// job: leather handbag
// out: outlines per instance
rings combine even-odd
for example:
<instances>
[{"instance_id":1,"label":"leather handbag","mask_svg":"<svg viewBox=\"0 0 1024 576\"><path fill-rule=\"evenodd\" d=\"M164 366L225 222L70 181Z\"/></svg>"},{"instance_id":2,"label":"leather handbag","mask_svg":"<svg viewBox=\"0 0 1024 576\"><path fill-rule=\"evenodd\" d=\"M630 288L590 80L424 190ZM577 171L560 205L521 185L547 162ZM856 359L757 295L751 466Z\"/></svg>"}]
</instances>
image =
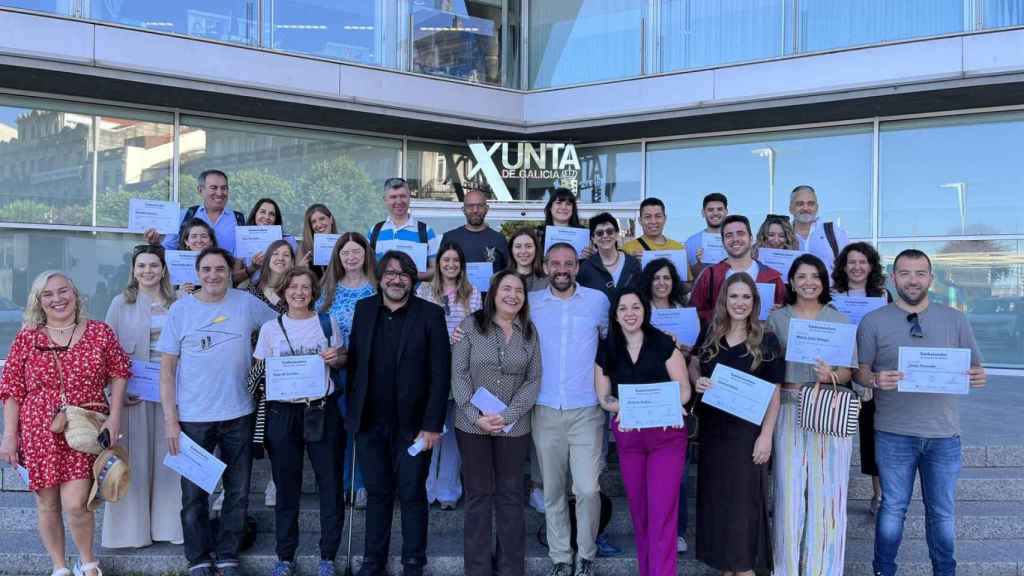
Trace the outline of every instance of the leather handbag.
<instances>
[{"instance_id":1,"label":"leather handbag","mask_svg":"<svg viewBox=\"0 0 1024 576\"><path fill-rule=\"evenodd\" d=\"M812 386L806 386L801 389L798 405L798 414L799 424L802 429L834 437L846 438L856 434L858 427L858 418L861 407L861 401L853 391L839 387L836 375L832 372L831 377L832 383L831 387L822 388L819 382Z\"/></svg>"}]
</instances>

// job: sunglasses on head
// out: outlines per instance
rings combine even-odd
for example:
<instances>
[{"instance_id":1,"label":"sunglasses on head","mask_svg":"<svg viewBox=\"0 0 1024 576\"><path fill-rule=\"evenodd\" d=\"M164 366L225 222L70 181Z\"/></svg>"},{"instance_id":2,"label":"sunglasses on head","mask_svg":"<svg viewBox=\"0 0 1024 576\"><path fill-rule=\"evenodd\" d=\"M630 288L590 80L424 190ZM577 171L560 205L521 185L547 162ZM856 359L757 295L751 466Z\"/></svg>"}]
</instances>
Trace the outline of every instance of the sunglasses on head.
<instances>
[{"instance_id":1,"label":"sunglasses on head","mask_svg":"<svg viewBox=\"0 0 1024 576\"><path fill-rule=\"evenodd\" d=\"M910 325L910 336L913 338L923 338L924 336L923 330L920 324L919 317L918 313L909 313L906 318Z\"/></svg>"},{"instance_id":2,"label":"sunglasses on head","mask_svg":"<svg viewBox=\"0 0 1024 576\"><path fill-rule=\"evenodd\" d=\"M386 188L391 189L391 188L406 187L408 186L408 182L404 178L398 177L392 177L385 180L384 184Z\"/></svg>"}]
</instances>

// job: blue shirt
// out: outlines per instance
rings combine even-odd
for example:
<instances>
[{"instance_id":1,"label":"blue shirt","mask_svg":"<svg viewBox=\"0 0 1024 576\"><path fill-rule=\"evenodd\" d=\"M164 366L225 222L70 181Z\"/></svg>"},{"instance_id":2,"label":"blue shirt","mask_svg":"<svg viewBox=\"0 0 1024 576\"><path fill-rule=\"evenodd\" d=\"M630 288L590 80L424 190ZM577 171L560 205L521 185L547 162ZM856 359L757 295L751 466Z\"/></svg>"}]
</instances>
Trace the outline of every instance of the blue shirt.
<instances>
[{"instance_id":1,"label":"blue shirt","mask_svg":"<svg viewBox=\"0 0 1024 576\"><path fill-rule=\"evenodd\" d=\"M396 228L390 216L385 221L378 234L375 251L376 259L381 260L391 240L397 240L420 243L420 239L417 220L411 216L401 228ZM426 230L427 232L428 260L437 256L440 240L433 228L428 225ZM367 239L372 237L373 226L367 232Z\"/></svg>"},{"instance_id":2,"label":"blue shirt","mask_svg":"<svg viewBox=\"0 0 1024 576\"><path fill-rule=\"evenodd\" d=\"M231 205L226 205L216 223L212 222L204 205L200 205L196 211L194 217L203 220L213 228L218 246L234 254L235 246L235 231L237 224ZM175 233L165 235L162 244L166 250L178 250L179 235ZM183 221L186 210L181 211L182 223Z\"/></svg>"},{"instance_id":3,"label":"blue shirt","mask_svg":"<svg viewBox=\"0 0 1024 576\"><path fill-rule=\"evenodd\" d=\"M687 259L691 268L698 264L697 254L697 250L702 248L702 236L705 232L705 230L701 230L688 238L685 243L687 254Z\"/></svg>"}]
</instances>

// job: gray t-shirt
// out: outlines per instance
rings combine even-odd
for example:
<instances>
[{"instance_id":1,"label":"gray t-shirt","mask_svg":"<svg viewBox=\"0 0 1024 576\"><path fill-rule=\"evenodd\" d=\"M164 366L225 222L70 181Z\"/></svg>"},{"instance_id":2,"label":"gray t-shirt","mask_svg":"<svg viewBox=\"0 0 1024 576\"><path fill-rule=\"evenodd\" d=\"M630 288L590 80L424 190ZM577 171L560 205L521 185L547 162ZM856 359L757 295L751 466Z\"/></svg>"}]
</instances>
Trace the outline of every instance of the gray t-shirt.
<instances>
[{"instance_id":1,"label":"gray t-shirt","mask_svg":"<svg viewBox=\"0 0 1024 576\"><path fill-rule=\"evenodd\" d=\"M870 366L872 372L898 370L898 347L932 347L969 348L972 354L972 365L980 365L982 360L972 331L964 315L959 311L944 305L932 303L918 315L924 338L911 338L910 323L907 319L908 313L893 303L868 313L861 321L858 331L859 362ZM875 429L889 433L926 438L945 438L960 435L959 395L899 392L895 390L875 390Z\"/></svg>"},{"instance_id":2,"label":"gray t-shirt","mask_svg":"<svg viewBox=\"0 0 1024 576\"><path fill-rule=\"evenodd\" d=\"M768 330L776 334L784 354L787 346L789 332L789 323L791 319L796 318L791 305L787 305L782 308L773 311L769 314L768 323ZM795 384L812 384L816 382L817 378L813 364L799 363L786 361L785 382ZM823 307L814 319L814 321L849 324L848 318L829 304ZM855 364L857 360L856 344L849 363Z\"/></svg>"},{"instance_id":3,"label":"gray t-shirt","mask_svg":"<svg viewBox=\"0 0 1024 576\"><path fill-rule=\"evenodd\" d=\"M467 230L464 225L445 233L442 239L442 244L447 240L459 244L463 251L468 262L474 263L479 262L493 262L493 272L497 272L507 266L509 259L507 239L500 233L488 227L481 231L475 232Z\"/></svg>"},{"instance_id":4,"label":"gray t-shirt","mask_svg":"<svg viewBox=\"0 0 1024 576\"><path fill-rule=\"evenodd\" d=\"M170 309L156 349L162 352L178 356L177 389L179 420L185 422L214 422L231 420L252 413L255 407L246 387L247 374L252 361L252 333L266 322L276 317L276 312L257 298L243 291L230 288L221 301L213 303L204 302L190 295L176 301Z\"/></svg>"}]
</instances>

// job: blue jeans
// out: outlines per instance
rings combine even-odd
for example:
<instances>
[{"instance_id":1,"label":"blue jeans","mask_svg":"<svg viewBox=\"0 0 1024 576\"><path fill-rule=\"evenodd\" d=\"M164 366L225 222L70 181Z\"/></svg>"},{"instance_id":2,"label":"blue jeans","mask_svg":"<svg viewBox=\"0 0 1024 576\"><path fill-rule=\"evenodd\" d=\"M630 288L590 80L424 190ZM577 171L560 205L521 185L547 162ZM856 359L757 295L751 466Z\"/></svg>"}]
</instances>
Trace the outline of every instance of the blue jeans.
<instances>
[{"instance_id":1,"label":"blue jeans","mask_svg":"<svg viewBox=\"0 0 1024 576\"><path fill-rule=\"evenodd\" d=\"M876 575L895 576L897 569L895 560L902 539L905 517L911 498L915 477L919 470L926 517L926 537L934 576L951 576L956 574L955 547L955 509L956 485L961 466L961 441L959 436L944 438L922 438L875 431L876 456L882 491L881 505L877 517L873 567Z\"/></svg>"}]
</instances>

